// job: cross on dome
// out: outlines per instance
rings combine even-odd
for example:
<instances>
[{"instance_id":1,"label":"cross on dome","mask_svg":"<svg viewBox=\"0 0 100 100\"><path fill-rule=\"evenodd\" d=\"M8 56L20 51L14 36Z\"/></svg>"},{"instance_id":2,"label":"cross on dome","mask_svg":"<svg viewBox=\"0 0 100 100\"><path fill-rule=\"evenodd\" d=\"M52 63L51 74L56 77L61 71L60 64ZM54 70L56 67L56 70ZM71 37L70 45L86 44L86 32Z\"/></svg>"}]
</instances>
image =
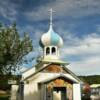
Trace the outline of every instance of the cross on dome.
<instances>
[{"instance_id":1,"label":"cross on dome","mask_svg":"<svg viewBox=\"0 0 100 100\"><path fill-rule=\"evenodd\" d=\"M50 25L52 25L53 19L53 12L55 12L52 8L49 10L50 14Z\"/></svg>"}]
</instances>

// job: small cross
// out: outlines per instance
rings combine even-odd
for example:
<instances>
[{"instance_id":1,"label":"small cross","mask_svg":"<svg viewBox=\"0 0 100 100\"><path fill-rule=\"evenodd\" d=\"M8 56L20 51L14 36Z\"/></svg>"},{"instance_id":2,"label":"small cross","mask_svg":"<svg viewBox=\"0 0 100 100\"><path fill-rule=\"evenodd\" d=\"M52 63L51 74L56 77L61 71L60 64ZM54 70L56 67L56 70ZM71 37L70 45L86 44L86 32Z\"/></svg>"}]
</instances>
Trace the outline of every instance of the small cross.
<instances>
[{"instance_id":1,"label":"small cross","mask_svg":"<svg viewBox=\"0 0 100 100\"><path fill-rule=\"evenodd\" d=\"M56 12L52 10L52 8L49 10L50 14L50 25L52 25L52 19L53 21L52 15L53 17L53 12Z\"/></svg>"}]
</instances>

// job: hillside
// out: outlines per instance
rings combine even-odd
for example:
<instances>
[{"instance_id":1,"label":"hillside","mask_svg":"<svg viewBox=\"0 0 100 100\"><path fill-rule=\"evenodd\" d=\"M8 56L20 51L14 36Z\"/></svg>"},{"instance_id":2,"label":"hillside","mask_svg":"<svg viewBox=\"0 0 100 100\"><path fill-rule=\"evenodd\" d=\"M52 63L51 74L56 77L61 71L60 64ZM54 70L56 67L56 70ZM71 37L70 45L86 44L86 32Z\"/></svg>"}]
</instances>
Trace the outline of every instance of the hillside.
<instances>
[{"instance_id":1,"label":"hillside","mask_svg":"<svg viewBox=\"0 0 100 100\"><path fill-rule=\"evenodd\" d=\"M100 75L93 75L89 76L78 76L82 81L90 84L100 84Z\"/></svg>"}]
</instances>

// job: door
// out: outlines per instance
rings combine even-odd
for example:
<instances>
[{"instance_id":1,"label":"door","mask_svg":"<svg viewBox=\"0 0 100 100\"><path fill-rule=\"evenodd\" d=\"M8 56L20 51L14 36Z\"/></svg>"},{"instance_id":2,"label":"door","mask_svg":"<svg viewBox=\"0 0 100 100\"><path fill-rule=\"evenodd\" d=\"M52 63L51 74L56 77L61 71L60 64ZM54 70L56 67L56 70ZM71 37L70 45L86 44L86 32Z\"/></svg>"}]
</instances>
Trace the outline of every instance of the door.
<instances>
[{"instance_id":1,"label":"door","mask_svg":"<svg viewBox=\"0 0 100 100\"><path fill-rule=\"evenodd\" d=\"M66 91L66 87L54 87L53 90L53 100L67 100L67 98L66 93L67 95Z\"/></svg>"}]
</instances>

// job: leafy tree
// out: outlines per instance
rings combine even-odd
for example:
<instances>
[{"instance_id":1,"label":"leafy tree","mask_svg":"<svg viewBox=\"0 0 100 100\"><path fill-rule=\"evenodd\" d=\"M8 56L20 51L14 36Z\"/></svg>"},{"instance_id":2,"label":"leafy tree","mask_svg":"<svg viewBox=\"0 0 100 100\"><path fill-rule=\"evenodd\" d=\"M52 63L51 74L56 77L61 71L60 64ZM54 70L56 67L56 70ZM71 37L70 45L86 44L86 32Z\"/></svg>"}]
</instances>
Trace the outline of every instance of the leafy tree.
<instances>
[{"instance_id":1,"label":"leafy tree","mask_svg":"<svg viewBox=\"0 0 100 100\"><path fill-rule=\"evenodd\" d=\"M27 33L24 33L24 36L22 37L21 38L16 27L16 24L15 23L10 26L2 26L4 25L0 24L0 74L10 74L11 76L13 70L14 72L19 68L20 68L19 66L23 63L28 61L29 60L25 59L25 56L30 52L33 50L32 41L29 37Z\"/></svg>"}]
</instances>

